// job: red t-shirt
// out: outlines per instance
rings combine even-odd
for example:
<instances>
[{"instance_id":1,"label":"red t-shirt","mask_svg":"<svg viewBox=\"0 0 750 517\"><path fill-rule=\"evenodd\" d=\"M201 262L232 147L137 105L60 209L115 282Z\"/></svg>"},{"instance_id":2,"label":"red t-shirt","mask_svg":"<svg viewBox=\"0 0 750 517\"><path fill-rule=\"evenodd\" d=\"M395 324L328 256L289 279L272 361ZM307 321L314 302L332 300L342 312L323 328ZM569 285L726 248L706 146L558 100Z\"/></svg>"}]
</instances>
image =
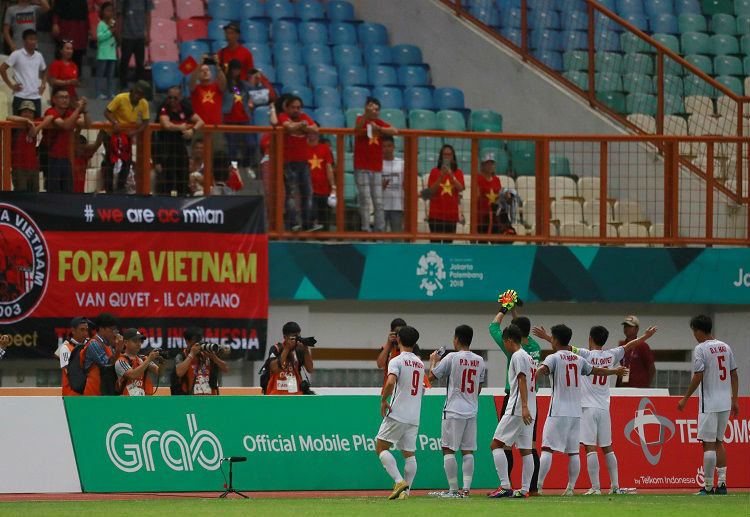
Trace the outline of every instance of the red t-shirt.
<instances>
[{"instance_id":1,"label":"red t-shirt","mask_svg":"<svg viewBox=\"0 0 750 517\"><path fill-rule=\"evenodd\" d=\"M28 138L29 134L29 130L26 127L18 132L13 141L12 150L11 169L34 171L39 169L36 147L36 138L32 139Z\"/></svg>"},{"instance_id":2,"label":"red t-shirt","mask_svg":"<svg viewBox=\"0 0 750 517\"><path fill-rule=\"evenodd\" d=\"M648 344L644 342L629 351L625 352L624 359L620 362L630 369L628 382L622 382L621 378L618 377L617 386L646 388L650 387L649 378L649 370L654 364L654 360L652 352ZM619 344L623 347L628 341L623 339Z\"/></svg>"},{"instance_id":3,"label":"red t-shirt","mask_svg":"<svg viewBox=\"0 0 750 517\"><path fill-rule=\"evenodd\" d=\"M232 108L230 112L224 116L224 122L229 123L245 123L249 121L250 117L246 113L243 104L243 100L242 96L237 89L234 94L234 101Z\"/></svg>"},{"instance_id":4,"label":"red t-shirt","mask_svg":"<svg viewBox=\"0 0 750 517\"><path fill-rule=\"evenodd\" d=\"M308 162L310 167L313 193L321 195L329 195L331 191L326 172L326 165L334 163L330 147L324 143L319 143L315 146L308 146L309 155Z\"/></svg>"},{"instance_id":5,"label":"red t-shirt","mask_svg":"<svg viewBox=\"0 0 750 517\"><path fill-rule=\"evenodd\" d=\"M489 181L484 175L480 174L478 177L479 201L478 210L479 215L486 215L490 210L490 206L497 201L501 187L501 183L499 177L493 174Z\"/></svg>"},{"instance_id":6,"label":"red t-shirt","mask_svg":"<svg viewBox=\"0 0 750 517\"><path fill-rule=\"evenodd\" d=\"M446 178L430 199L429 213L428 218L433 219L459 222L459 195L450 179ZM428 179L428 186L431 186L440 179L441 171L437 168L433 168ZM459 168L453 172L454 177L461 185L465 185L462 172Z\"/></svg>"},{"instance_id":7,"label":"red t-shirt","mask_svg":"<svg viewBox=\"0 0 750 517\"><path fill-rule=\"evenodd\" d=\"M382 172L382 140L379 135L373 135L373 137L368 137L367 132L367 127L372 124L382 127L391 127L390 125L379 119L372 121L367 121L364 126L362 133L355 136L354 149L354 168L378 172ZM357 122L364 117L359 116Z\"/></svg>"},{"instance_id":8,"label":"red t-shirt","mask_svg":"<svg viewBox=\"0 0 750 517\"><path fill-rule=\"evenodd\" d=\"M44 129L47 136L46 140L49 147L49 156L55 158L70 158L70 146L73 135L73 130L53 129ZM55 107L51 107L45 112L44 117L53 116L55 119L60 118L65 119L71 116L73 111L69 109L61 114Z\"/></svg>"},{"instance_id":9,"label":"red t-shirt","mask_svg":"<svg viewBox=\"0 0 750 517\"><path fill-rule=\"evenodd\" d=\"M238 46L235 50L231 50L227 47L222 48L218 53L219 61L223 65L225 73L228 71L228 63L233 59L237 59L242 64L241 73L241 79L246 81L247 77L248 71L255 68L253 56L250 50L242 46Z\"/></svg>"},{"instance_id":10,"label":"red t-shirt","mask_svg":"<svg viewBox=\"0 0 750 517\"><path fill-rule=\"evenodd\" d=\"M213 82L207 86L198 83L191 95L192 106L195 113L199 115L206 125L219 125L222 121L222 93L217 83Z\"/></svg>"},{"instance_id":11,"label":"red t-shirt","mask_svg":"<svg viewBox=\"0 0 750 517\"><path fill-rule=\"evenodd\" d=\"M306 133L294 134L285 132L283 144L284 152L284 163L297 162L307 162L309 153ZM303 120L307 121L308 125L313 125L314 121L305 113L301 113L298 120L292 120L287 113L282 113L278 118L278 126L283 126L285 122L289 121L297 123Z\"/></svg>"},{"instance_id":12,"label":"red t-shirt","mask_svg":"<svg viewBox=\"0 0 750 517\"><path fill-rule=\"evenodd\" d=\"M49 66L49 76L61 80L77 79L79 75L79 71L77 65L72 61L66 65L62 60L56 60ZM70 85L65 88L68 92L72 100L78 99L77 98L76 86Z\"/></svg>"}]
</instances>

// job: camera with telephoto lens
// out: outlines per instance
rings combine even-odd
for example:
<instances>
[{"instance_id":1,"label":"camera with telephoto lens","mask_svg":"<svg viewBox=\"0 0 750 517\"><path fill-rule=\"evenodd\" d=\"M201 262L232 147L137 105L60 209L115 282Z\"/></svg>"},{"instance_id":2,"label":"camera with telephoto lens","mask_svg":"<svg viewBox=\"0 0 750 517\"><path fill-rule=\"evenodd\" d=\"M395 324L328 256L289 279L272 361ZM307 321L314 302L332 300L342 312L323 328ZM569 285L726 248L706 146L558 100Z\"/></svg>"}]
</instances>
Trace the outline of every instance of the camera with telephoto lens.
<instances>
[{"instance_id":1,"label":"camera with telephoto lens","mask_svg":"<svg viewBox=\"0 0 750 517\"><path fill-rule=\"evenodd\" d=\"M204 352L214 353L215 354L219 352L221 348L219 344L204 341L199 343L200 347L200 350Z\"/></svg>"},{"instance_id":2,"label":"camera with telephoto lens","mask_svg":"<svg viewBox=\"0 0 750 517\"><path fill-rule=\"evenodd\" d=\"M295 341L299 343L303 344L308 347L314 347L317 342L317 340L313 337L305 337L295 336Z\"/></svg>"}]
</instances>

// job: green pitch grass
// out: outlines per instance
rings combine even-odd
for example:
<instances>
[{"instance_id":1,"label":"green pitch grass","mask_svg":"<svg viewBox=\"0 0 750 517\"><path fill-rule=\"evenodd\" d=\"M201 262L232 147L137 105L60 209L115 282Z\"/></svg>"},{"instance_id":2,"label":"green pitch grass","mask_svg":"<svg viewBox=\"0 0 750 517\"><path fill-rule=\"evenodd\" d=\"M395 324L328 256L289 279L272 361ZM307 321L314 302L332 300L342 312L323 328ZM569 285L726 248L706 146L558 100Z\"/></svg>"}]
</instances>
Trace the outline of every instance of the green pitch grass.
<instances>
[{"instance_id":1,"label":"green pitch grass","mask_svg":"<svg viewBox=\"0 0 750 517\"><path fill-rule=\"evenodd\" d=\"M712 517L746 516L750 515L750 493L722 496L664 495L578 496L572 497L546 496L523 500L489 500L481 493L464 500L441 500L430 497L413 497L407 500L388 501L384 498L364 497L353 498L287 499L257 498L248 500L186 499L162 499L135 501L57 501L0 503L0 516L29 517L101 516L108 517L186 517L199 516L244 517L251 515L276 517L327 516L335 517L438 516L496 517L500 515L524 516L583 517L642 516L646 517L708 515Z\"/></svg>"}]
</instances>

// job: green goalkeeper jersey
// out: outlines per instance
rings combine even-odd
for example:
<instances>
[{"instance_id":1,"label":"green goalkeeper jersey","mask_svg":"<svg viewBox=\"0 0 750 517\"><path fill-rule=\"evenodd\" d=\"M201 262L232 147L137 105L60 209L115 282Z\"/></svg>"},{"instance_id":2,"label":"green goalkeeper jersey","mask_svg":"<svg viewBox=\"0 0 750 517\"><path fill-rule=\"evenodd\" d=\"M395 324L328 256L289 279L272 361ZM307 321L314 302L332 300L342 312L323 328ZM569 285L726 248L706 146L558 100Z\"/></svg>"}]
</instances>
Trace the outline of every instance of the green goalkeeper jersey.
<instances>
[{"instance_id":1,"label":"green goalkeeper jersey","mask_svg":"<svg viewBox=\"0 0 750 517\"><path fill-rule=\"evenodd\" d=\"M504 346L502 336L502 331L498 322L492 322L489 327L489 333L506 356L507 359L505 381L505 392L510 393L510 386L508 378L508 368L512 354L508 352ZM528 344L522 344L522 348L531 356L537 366L539 366L541 359L541 347L530 335L528 338Z\"/></svg>"}]
</instances>

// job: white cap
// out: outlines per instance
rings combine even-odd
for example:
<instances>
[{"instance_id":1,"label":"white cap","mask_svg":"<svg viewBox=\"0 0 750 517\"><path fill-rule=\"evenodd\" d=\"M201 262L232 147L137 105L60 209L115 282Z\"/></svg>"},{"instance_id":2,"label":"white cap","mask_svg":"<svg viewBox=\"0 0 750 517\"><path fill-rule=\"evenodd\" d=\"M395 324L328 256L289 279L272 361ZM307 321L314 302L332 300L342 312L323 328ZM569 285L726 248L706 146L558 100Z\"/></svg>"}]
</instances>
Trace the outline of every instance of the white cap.
<instances>
[{"instance_id":1,"label":"white cap","mask_svg":"<svg viewBox=\"0 0 750 517\"><path fill-rule=\"evenodd\" d=\"M496 161L495 158L495 154L492 152L486 152L482 157L481 163L487 162L490 161Z\"/></svg>"},{"instance_id":2,"label":"white cap","mask_svg":"<svg viewBox=\"0 0 750 517\"><path fill-rule=\"evenodd\" d=\"M622 324L625 325L633 327L639 327L639 321L637 317L633 315L629 315L624 318Z\"/></svg>"}]
</instances>

